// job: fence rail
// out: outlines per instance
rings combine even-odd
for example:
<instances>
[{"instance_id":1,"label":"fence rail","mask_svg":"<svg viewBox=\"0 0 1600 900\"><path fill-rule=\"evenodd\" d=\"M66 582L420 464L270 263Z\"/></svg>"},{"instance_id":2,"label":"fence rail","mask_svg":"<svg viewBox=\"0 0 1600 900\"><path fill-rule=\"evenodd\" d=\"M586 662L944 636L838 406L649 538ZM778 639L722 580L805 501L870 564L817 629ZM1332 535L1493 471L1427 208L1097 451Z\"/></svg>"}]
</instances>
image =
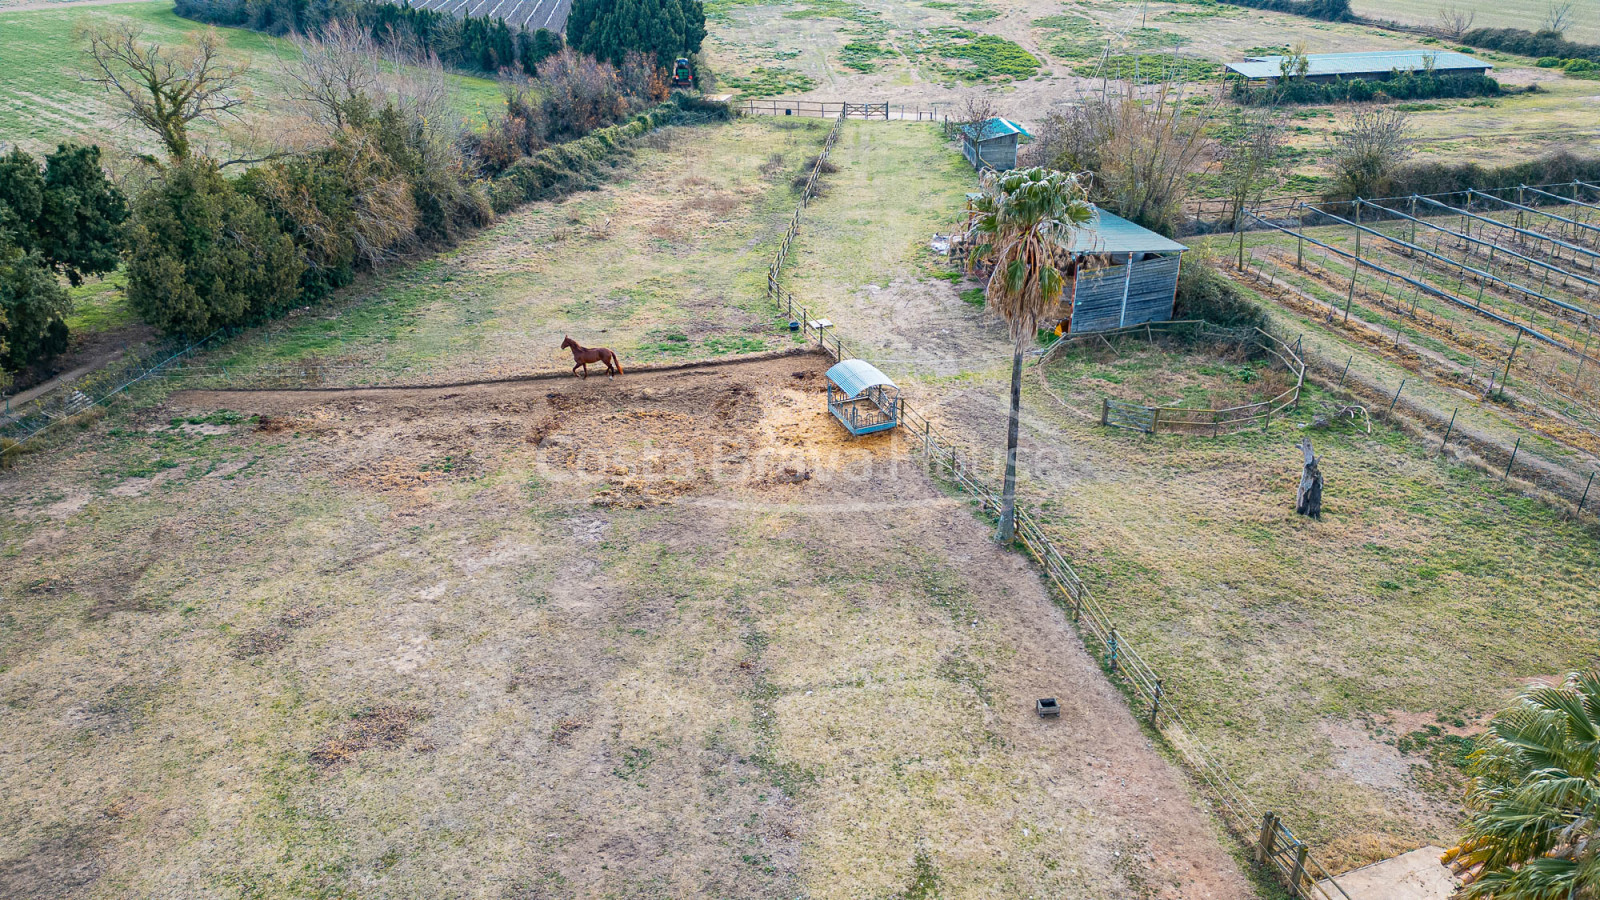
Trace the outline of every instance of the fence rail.
<instances>
[{"instance_id":1,"label":"fence rail","mask_svg":"<svg viewBox=\"0 0 1600 900\"><path fill-rule=\"evenodd\" d=\"M846 101L823 101L775 98L771 99L748 99L735 102L734 109L743 115L789 116L816 118L832 118L842 115L847 118L936 122L943 121L949 114L939 110L938 104L926 107L917 104L857 103Z\"/></svg>"},{"instance_id":2,"label":"fence rail","mask_svg":"<svg viewBox=\"0 0 1600 900\"><path fill-rule=\"evenodd\" d=\"M1112 678L1123 686L1135 711L1161 736L1209 791L1222 820L1256 857L1259 865L1277 876L1296 897L1320 900L1350 900L1349 895L1273 811L1263 810L1246 795L1183 718L1181 703L1167 690L1162 677L1121 632L1031 511L1019 505L1016 509L1017 539L1070 610L1081 639ZM974 498L985 516L997 516L1002 497L979 467L964 458L958 446L935 429L930 419L902 396L899 433L907 436L929 471ZM799 228L802 212L809 205L810 191L846 117L838 115L767 275L767 297L786 315L804 338L837 362L856 357L837 334L781 286L782 269ZM1270 820L1272 828L1257 827Z\"/></svg>"},{"instance_id":3,"label":"fence rail","mask_svg":"<svg viewBox=\"0 0 1600 900\"><path fill-rule=\"evenodd\" d=\"M1152 433L1163 431L1217 436L1260 423L1264 426L1284 410L1297 405L1304 383L1306 367L1297 350L1277 337L1258 328L1252 328L1245 334L1265 352L1280 361L1295 378L1294 385L1272 398L1249 404L1223 408L1177 407L1154 407L1103 398L1100 424ZM1108 339L1127 335L1153 337L1156 332L1174 333L1187 331L1199 334L1217 332L1227 336L1237 336L1238 332L1217 328L1201 321L1181 320L1163 323L1150 323L1108 331L1065 336L1051 346L1051 350L1090 338ZM1040 363L1048 360L1049 350Z\"/></svg>"}]
</instances>

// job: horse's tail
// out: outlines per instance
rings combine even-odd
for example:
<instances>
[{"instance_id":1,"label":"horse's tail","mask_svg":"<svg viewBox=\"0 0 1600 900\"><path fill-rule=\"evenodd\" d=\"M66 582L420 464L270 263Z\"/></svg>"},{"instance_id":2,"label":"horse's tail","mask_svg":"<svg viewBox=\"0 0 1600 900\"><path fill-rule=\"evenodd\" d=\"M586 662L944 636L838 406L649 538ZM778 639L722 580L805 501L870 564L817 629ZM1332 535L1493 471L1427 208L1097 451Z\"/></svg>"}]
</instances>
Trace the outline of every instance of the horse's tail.
<instances>
[{"instance_id":1,"label":"horse's tail","mask_svg":"<svg viewBox=\"0 0 1600 900\"><path fill-rule=\"evenodd\" d=\"M612 355L612 359L616 366L618 374L625 374L620 359L620 357L613 352Z\"/></svg>"}]
</instances>

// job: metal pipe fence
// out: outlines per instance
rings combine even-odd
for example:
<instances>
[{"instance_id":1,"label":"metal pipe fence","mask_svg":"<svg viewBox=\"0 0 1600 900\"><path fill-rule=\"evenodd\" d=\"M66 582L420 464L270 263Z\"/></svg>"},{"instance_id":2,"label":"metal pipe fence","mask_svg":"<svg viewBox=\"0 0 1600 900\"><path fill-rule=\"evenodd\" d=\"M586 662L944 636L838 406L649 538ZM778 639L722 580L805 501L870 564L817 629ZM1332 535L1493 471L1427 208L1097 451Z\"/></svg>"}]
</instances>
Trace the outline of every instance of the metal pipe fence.
<instances>
[{"instance_id":1,"label":"metal pipe fence","mask_svg":"<svg viewBox=\"0 0 1600 900\"><path fill-rule=\"evenodd\" d=\"M1163 431L1218 436L1260 423L1264 425L1286 409L1297 406L1304 381L1305 365L1294 348L1276 336L1253 326L1241 335L1237 330L1222 329L1200 320L1176 320L1167 322L1141 324L1108 331L1066 335L1051 345L1040 361L1041 366L1047 362L1051 353L1062 347L1096 338L1105 339L1132 336L1153 340L1156 333L1202 335L1235 339L1243 338L1280 362L1295 379L1294 384L1274 397L1254 403L1220 408L1147 406L1103 398L1100 424L1152 433Z\"/></svg>"},{"instance_id":2,"label":"metal pipe fence","mask_svg":"<svg viewBox=\"0 0 1600 900\"><path fill-rule=\"evenodd\" d=\"M1267 871L1274 873L1295 896L1323 900L1351 900L1334 876L1276 814L1255 804L1233 779L1184 718L1181 696L1174 696L1159 673L1124 634L1050 538L1046 528L1029 508L1016 506L1017 542L1025 549L1071 614L1081 639L1117 685L1123 689L1136 714L1173 749L1183 763L1207 788L1221 819ZM899 432L908 437L930 474L975 499L984 517L997 519L1002 496L980 467L965 456L957 444L935 429L930 417L901 397ZM835 361L858 358L833 329L780 285L782 269L809 201L809 189L845 118L839 115L767 276L767 295L809 345L814 340L818 349ZM1298 379L1303 380L1305 366L1301 362ZM1271 828L1256 827L1270 820Z\"/></svg>"}]
</instances>

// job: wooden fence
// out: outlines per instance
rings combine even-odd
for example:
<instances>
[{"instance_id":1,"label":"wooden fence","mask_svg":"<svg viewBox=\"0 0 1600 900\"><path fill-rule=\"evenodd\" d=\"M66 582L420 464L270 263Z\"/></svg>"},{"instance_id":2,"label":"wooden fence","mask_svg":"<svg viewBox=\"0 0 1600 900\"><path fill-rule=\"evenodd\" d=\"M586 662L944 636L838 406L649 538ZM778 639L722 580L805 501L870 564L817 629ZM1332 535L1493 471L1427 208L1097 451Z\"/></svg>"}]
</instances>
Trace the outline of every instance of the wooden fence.
<instances>
[{"instance_id":1,"label":"wooden fence","mask_svg":"<svg viewBox=\"0 0 1600 900\"><path fill-rule=\"evenodd\" d=\"M1351 900L1343 888L1275 812L1258 807L1237 785L1184 719L1181 706L1168 692L1160 675L1122 634L1031 511L1019 504L1016 509L1017 539L1069 610L1085 646L1124 692L1135 712L1176 751L1190 771L1207 787L1221 819L1254 856L1260 866L1275 875L1295 897L1323 900ZM985 517L996 518L1001 505L1001 495L980 467L966 459L957 445L932 427L930 419L902 396L899 433L908 439L930 473L951 483L974 499ZM782 270L822 165L837 138L845 117L838 115L767 275L767 296L798 328L803 338L837 362L856 357L824 319L819 319L780 284Z\"/></svg>"},{"instance_id":2,"label":"wooden fence","mask_svg":"<svg viewBox=\"0 0 1600 900\"><path fill-rule=\"evenodd\" d=\"M733 102L733 108L743 115L789 116L816 118L832 118L842 115L846 118L939 122L948 117L948 112L941 112L937 105L930 107L912 104L870 103L856 103L845 101L820 101L776 98L778 99L749 99Z\"/></svg>"},{"instance_id":3,"label":"wooden fence","mask_svg":"<svg viewBox=\"0 0 1600 900\"><path fill-rule=\"evenodd\" d=\"M1236 431L1257 423L1265 428L1274 416L1297 404L1304 384L1306 366L1295 348L1259 328L1250 328L1247 338L1283 364L1296 380L1292 386L1272 398L1255 403L1223 408L1177 407L1154 407L1103 398L1100 423L1105 426L1126 428L1147 433L1169 432L1215 436ZM1155 332L1177 333L1185 331L1201 335L1214 331L1231 338L1236 333L1199 321L1178 321L1146 324L1108 331L1066 336L1051 346L1052 350L1089 337L1106 338L1131 335L1153 339ZM1049 358L1048 350L1041 364Z\"/></svg>"}]
</instances>

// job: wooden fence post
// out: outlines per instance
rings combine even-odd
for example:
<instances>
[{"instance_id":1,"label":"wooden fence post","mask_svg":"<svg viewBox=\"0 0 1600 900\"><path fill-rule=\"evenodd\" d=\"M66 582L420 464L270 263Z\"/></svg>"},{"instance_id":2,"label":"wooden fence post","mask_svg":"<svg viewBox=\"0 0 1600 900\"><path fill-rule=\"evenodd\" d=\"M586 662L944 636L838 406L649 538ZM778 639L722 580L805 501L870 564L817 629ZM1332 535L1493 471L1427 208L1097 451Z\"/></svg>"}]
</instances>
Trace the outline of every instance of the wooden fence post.
<instances>
[{"instance_id":1,"label":"wooden fence post","mask_svg":"<svg viewBox=\"0 0 1600 900\"><path fill-rule=\"evenodd\" d=\"M1108 426L1109 398L1103 398L1102 405L1102 413L1100 423L1103 426Z\"/></svg>"},{"instance_id":2,"label":"wooden fence post","mask_svg":"<svg viewBox=\"0 0 1600 900\"><path fill-rule=\"evenodd\" d=\"M1163 692L1163 686L1162 679L1157 678L1154 687L1154 692L1149 722L1150 726L1153 728L1157 727L1157 721L1160 709Z\"/></svg>"},{"instance_id":3,"label":"wooden fence post","mask_svg":"<svg viewBox=\"0 0 1600 900\"><path fill-rule=\"evenodd\" d=\"M1256 860L1258 864L1265 865L1272 856L1276 834L1276 815L1271 812L1266 812L1262 819L1256 851Z\"/></svg>"},{"instance_id":4,"label":"wooden fence post","mask_svg":"<svg viewBox=\"0 0 1600 900\"><path fill-rule=\"evenodd\" d=\"M1302 843L1297 843L1296 848L1296 859L1290 879L1291 893L1297 897L1302 896L1301 887L1305 880L1305 866L1308 853L1308 848Z\"/></svg>"}]
</instances>

